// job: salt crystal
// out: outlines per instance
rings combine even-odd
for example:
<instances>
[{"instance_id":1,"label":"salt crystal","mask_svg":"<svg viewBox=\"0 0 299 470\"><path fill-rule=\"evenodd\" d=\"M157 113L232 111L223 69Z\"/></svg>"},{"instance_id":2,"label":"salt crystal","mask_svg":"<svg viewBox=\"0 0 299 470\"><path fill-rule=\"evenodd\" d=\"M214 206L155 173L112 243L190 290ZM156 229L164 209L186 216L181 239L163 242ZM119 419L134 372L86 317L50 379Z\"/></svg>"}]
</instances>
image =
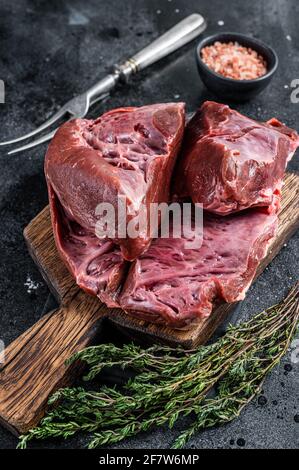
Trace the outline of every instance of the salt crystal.
<instances>
[{"instance_id":1,"label":"salt crystal","mask_svg":"<svg viewBox=\"0 0 299 470\"><path fill-rule=\"evenodd\" d=\"M265 74L267 72L266 63L263 57L250 48L243 46L236 42L223 43L216 41L215 43L209 46L205 46L201 51L201 58L206 65L217 73L229 78L240 80L247 80L254 79Z\"/></svg>"},{"instance_id":2,"label":"salt crystal","mask_svg":"<svg viewBox=\"0 0 299 470\"><path fill-rule=\"evenodd\" d=\"M158 15L161 14L161 10L157 10L156 12Z\"/></svg>"},{"instance_id":3,"label":"salt crystal","mask_svg":"<svg viewBox=\"0 0 299 470\"><path fill-rule=\"evenodd\" d=\"M27 279L25 283L24 284L25 287L27 287L27 293L30 293L38 288L40 284L39 283L32 280L31 279L29 275L27 275Z\"/></svg>"},{"instance_id":4,"label":"salt crystal","mask_svg":"<svg viewBox=\"0 0 299 470\"><path fill-rule=\"evenodd\" d=\"M219 26L223 26L224 25L224 21L222 20L220 20L217 22Z\"/></svg>"},{"instance_id":5,"label":"salt crystal","mask_svg":"<svg viewBox=\"0 0 299 470\"><path fill-rule=\"evenodd\" d=\"M286 35L286 39L289 41L293 40L292 39L290 35Z\"/></svg>"}]
</instances>

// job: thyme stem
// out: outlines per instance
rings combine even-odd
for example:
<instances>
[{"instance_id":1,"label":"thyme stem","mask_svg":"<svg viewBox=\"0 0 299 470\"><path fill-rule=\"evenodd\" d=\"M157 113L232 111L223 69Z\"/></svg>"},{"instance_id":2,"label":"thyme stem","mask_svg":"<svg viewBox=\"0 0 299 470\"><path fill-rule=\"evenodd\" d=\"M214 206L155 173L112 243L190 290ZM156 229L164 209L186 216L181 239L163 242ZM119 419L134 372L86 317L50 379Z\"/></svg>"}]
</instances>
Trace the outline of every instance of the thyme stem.
<instances>
[{"instance_id":1,"label":"thyme stem","mask_svg":"<svg viewBox=\"0 0 299 470\"><path fill-rule=\"evenodd\" d=\"M298 325L299 311L299 285L298 281L283 301L256 315L248 321L236 326L230 326L226 334L215 343L188 351L157 345L144 349L131 343L120 348L112 344L105 344L87 348L74 355L68 362L72 362L79 359L86 362L90 369L85 379L90 380L97 376L104 367L118 366L133 369L136 375L127 382L123 389L103 386L97 391L88 391L81 387L59 389L49 400L50 405L60 402L56 408L50 411L37 427L32 429L25 435L21 436L18 447L25 448L31 439L43 439L60 436L66 438L80 431L93 433L89 448L113 444L155 426L167 425L171 428L179 417L193 415L193 423L174 441L173 448L182 448L192 436L204 428L222 424L238 417L244 407L259 391L266 375L279 361L286 352ZM215 397L209 398L208 393L217 383L217 392Z\"/></svg>"}]
</instances>

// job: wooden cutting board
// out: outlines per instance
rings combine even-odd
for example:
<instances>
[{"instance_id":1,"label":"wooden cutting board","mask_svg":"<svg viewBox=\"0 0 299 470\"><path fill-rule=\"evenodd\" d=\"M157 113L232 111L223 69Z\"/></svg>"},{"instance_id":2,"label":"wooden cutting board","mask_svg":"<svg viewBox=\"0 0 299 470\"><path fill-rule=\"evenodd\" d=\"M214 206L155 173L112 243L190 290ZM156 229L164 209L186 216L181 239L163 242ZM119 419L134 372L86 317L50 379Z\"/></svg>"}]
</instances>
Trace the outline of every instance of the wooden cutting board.
<instances>
[{"instance_id":1,"label":"wooden cutting board","mask_svg":"<svg viewBox=\"0 0 299 470\"><path fill-rule=\"evenodd\" d=\"M134 338L163 342L173 345L179 345L185 348L192 348L207 341L233 308L232 304L226 304L215 309L210 317L188 330L181 331L155 325L130 317L118 309L109 309L96 298L89 296L76 286L73 279L60 259L54 243L48 206L25 228L24 234L30 253L40 270L49 287L58 300L61 307L42 317L39 321L6 348L4 364L0 364L0 422L16 434L23 433L38 423L45 411L48 396L59 387L71 384L81 367L78 363L71 367L65 365L65 360L77 351L91 344L106 322L112 323L115 328L120 328ZM287 173L285 180L285 185L283 189L282 206L279 216L279 229L266 257L259 266L257 275L261 273L299 226L299 174Z\"/></svg>"}]
</instances>

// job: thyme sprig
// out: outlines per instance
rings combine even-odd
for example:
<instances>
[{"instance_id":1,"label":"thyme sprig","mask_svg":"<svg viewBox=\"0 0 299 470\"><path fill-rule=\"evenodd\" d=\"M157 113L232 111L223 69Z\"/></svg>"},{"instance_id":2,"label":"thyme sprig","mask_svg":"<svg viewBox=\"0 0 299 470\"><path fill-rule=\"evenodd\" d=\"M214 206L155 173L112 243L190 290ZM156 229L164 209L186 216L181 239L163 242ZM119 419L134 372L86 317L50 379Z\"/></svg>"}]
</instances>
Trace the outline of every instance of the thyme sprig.
<instances>
[{"instance_id":1,"label":"thyme sprig","mask_svg":"<svg viewBox=\"0 0 299 470\"><path fill-rule=\"evenodd\" d=\"M286 298L281 302L256 315L248 321L235 326L230 326L224 336L212 344L188 351L157 345L145 349L131 343L120 348L110 343L87 348L75 355L67 362L71 363L79 359L89 365L89 371L84 380L88 381L95 378L103 369L118 366L123 369L129 368L135 371L134 377L129 379L123 388L102 386L98 391L89 391L81 387L60 389L49 398L49 405L58 404L57 408L50 411L37 427L20 437L19 448L25 448L29 440L56 437L69 437L80 431L94 434L88 446L90 448L113 444L155 426L167 425L171 428L179 417L193 415L192 425L178 436L173 445L174 449L183 447L194 434L205 428L225 423L237 417L243 408L259 391L266 375L279 361L286 351L298 325L299 311L299 285L298 281ZM212 398L208 397L210 390L217 385L216 395Z\"/></svg>"}]
</instances>

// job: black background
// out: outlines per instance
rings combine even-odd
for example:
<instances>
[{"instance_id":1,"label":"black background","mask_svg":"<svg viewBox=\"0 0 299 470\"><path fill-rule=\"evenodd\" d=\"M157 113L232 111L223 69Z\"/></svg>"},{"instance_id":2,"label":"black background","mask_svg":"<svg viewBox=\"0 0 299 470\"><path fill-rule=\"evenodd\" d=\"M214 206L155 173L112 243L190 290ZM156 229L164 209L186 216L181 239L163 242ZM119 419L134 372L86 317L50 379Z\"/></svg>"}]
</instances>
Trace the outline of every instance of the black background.
<instances>
[{"instance_id":1,"label":"black background","mask_svg":"<svg viewBox=\"0 0 299 470\"><path fill-rule=\"evenodd\" d=\"M299 129L299 104L291 104L290 97L292 80L299 77L299 2L295 0L253 0L249 1L191 0L104 0L44 1L32 0L8 1L0 0L0 77L6 84L6 104L0 104L0 140L15 137L31 130L52 114L58 107L75 94L84 90L104 75L112 64L133 54L189 13L198 11L208 19L206 35L221 31L238 31L261 39L273 46L278 54L280 62L279 69L270 87L253 101L237 106L238 110L263 121L275 115L290 126ZM43 171L43 159L46 146L42 146L10 157L0 147L0 247L1 253L0 282L0 337L7 345L46 312L51 302L48 291L27 252L22 236L23 227L48 203ZM266 402L258 397L244 411L239 419L224 427L203 432L190 441L190 448L218 448L237 447L278 448L298 447L298 392L298 364L292 364L292 370L288 373L284 367L290 360L290 353L266 380L263 392ZM182 100L186 102L188 111L194 110L203 100L215 98L204 89L198 76L194 58L195 42L160 63L143 72L127 86L115 92L109 100L93 110L92 117L107 109L125 105L140 105L153 102ZM298 234L290 241L249 291L238 315L243 319L281 299L298 277ZM141 447L157 448L169 446L177 432L177 428L171 431L159 430L148 433L120 444L122 448ZM40 443L39 447L84 447L87 438L79 436L66 443L60 440ZM0 448L15 447L17 439L0 427ZM40 285L30 293L25 284L28 277ZM298 155L291 163L290 168L299 170ZM222 19L224 26L217 25Z\"/></svg>"}]
</instances>

